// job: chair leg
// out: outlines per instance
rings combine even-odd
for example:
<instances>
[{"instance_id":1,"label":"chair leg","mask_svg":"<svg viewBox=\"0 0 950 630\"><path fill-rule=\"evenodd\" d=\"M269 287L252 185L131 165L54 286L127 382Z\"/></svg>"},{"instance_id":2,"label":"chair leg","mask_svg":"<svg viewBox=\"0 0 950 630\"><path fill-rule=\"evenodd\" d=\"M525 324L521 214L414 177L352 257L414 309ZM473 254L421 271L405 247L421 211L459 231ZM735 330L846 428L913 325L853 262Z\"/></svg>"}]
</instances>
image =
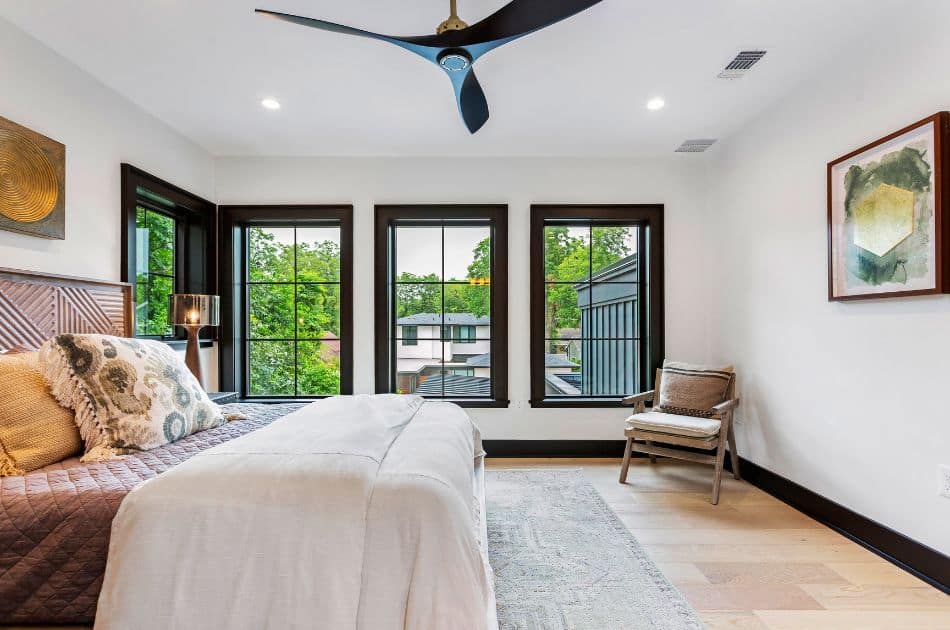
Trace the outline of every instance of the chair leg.
<instances>
[{"instance_id":1,"label":"chair leg","mask_svg":"<svg viewBox=\"0 0 950 630\"><path fill-rule=\"evenodd\" d=\"M653 454L649 454L649 460L651 464L655 464L657 460L656 461L656 456ZM651 446L653 445L653 441L645 441L646 446Z\"/></svg>"},{"instance_id":2,"label":"chair leg","mask_svg":"<svg viewBox=\"0 0 950 630\"><path fill-rule=\"evenodd\" d=\"M732 468L733 475L734 479L739 480L741 479L739 460L736 446L736 442L734 432L734 426L731 421L728 432L728 442Z\"/></svg>"},{"instance_id":3,"label":"chair leg","mask_svg":"<svg viewBox=\"0 0 950 630\"><path fill-rule=\"evenodd\" d=\"M720 488L722 473L724 466L726 440L721 437L717 449L711 501L712 505L717 505L719 501Z\"/></svg>"},{"instance_id":4,"label":"chair leg","mask_svg":"<svg viewBox=\"0 0 950 630\"><path fill-rule=\"evenodd\" d=\"M624 484L626 482L632 451L633 438L627 438L625 450L619 479L619 483Z\"/></svg>"}]
</instances>

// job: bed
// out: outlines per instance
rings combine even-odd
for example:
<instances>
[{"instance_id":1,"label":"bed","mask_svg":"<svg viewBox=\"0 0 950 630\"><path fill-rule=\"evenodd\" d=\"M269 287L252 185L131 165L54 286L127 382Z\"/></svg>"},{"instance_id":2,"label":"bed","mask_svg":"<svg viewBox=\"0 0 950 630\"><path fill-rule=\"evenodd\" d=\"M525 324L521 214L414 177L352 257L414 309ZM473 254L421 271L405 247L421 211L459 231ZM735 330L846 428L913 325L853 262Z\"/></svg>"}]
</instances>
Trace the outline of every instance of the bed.
<instances>
[{"instance_id":1,"label":"bed","mask_svg":"<svg viewBox=\"0 0 950 630\"><path fill-rule=\"evenodd\" d=\"M0 624L54 624L95 623L97 628L294 627L319 627L492 629L497 627L485 529L482 455L477 430L463 410L453 405L400 396L337 397L308 405L240 405L227 407L248 417L162 447L101 463L83 464L73 458L20 477L0 478ZM34 347L57 332L130 332L130 294L127 286L0 270L0 345Z\"/></svg>"}]
</instances>

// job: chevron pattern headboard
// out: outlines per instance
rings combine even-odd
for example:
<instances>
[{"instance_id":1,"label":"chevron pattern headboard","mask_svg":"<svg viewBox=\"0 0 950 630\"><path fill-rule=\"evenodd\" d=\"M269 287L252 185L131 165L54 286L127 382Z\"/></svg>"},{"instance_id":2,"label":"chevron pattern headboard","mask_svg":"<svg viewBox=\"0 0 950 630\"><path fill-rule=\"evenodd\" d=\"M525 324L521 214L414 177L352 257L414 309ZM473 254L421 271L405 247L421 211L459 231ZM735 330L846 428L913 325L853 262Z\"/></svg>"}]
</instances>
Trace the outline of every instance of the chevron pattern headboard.
<instances>
[{"instance_id":1,"label":"chevron pattern headboard","mask_svg":"<svg viewBox=\"0 0 950 630\"><path fill-rule=\"evenodd\" d=\"M65 332L109 334L126 337L133 336L132 289L130 284L91 280L10 269L0 268L0 350L21 346L28 349L35 349L52 336Z\"/></svg>"}]
</instances>

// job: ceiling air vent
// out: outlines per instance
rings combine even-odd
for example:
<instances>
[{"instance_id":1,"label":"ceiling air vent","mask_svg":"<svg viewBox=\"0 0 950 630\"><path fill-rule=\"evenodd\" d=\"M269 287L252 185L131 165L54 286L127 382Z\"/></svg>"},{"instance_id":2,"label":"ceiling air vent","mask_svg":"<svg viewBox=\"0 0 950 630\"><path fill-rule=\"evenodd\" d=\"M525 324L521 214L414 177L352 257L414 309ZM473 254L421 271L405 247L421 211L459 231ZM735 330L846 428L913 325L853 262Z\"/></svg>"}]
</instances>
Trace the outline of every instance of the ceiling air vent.
<instances>
[{"instance_id":1,"label":"ceiling air vent","mask_svg":"<svg viewBox=\"0 0 950 630\"><path fill-rule=\"evenodd\" d=\"M694 139L690 140L685 140L674 152L693 153L700 153L705 151L717 141L714 139Z\"/></svg>"},{"instance_id":2,"label":"ceiling air vent","mask_svg":"<svg viewBox=\"0 0 950 630\"><path fill-rule=\"evenodd\" d=\"M739 52L735 58L719 73L718 77L722 79L737 79L746 75L752 67L766 55L767 51L763 50L749 50Z\"/></svg>"}]
</instances>

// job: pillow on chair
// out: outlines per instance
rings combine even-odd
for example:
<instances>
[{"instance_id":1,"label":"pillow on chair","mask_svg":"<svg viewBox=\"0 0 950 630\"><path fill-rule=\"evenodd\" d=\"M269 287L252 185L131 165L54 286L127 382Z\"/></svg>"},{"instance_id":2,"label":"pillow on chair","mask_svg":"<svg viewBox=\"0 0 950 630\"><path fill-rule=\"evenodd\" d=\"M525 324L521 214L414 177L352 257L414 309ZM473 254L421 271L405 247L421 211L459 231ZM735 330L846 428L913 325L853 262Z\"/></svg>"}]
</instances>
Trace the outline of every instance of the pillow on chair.
<instances>
[{"instance_id":1,"label":"pillow on chair","mask_svg":"<svg viewBox=\"0 0 950 630\"><path fill-rule=\"evenodd\" d=\"M673 414L708 418L714 415L712 408L725 400L734 372L733 366L713 367L668 361L664 361L660 379L660 386L654 411Z\"/></svg>"},{"instance_id":2,"label":"pillow on chair","mask_svg":"<svg viewBox=\"0 0 950 630\"><path fill-rule=\"evenodd\" d=\"M81 461L102 461L137 450L148 450L180 439L199 431L223 425L226 421L217 405L212 403L184 362L168 345L157 341L121 338L104 335L61 334L47 342L42 349L45 377L57 399L76 412L76 423L87 448Z\"/></svg>"},{"instance_id":3,"label":"pillow on chair","mask_svg":"<svg viewBox=\"0 0 950 630\"><path fill-rule=\"evenodd\" d=\"M50 393L39 369L39 352L17 348L0 353L0 477L23 474L63 460L81 451L82 443L74 418L73 412L60 406Z\"/></svg>"}]
</instances>

